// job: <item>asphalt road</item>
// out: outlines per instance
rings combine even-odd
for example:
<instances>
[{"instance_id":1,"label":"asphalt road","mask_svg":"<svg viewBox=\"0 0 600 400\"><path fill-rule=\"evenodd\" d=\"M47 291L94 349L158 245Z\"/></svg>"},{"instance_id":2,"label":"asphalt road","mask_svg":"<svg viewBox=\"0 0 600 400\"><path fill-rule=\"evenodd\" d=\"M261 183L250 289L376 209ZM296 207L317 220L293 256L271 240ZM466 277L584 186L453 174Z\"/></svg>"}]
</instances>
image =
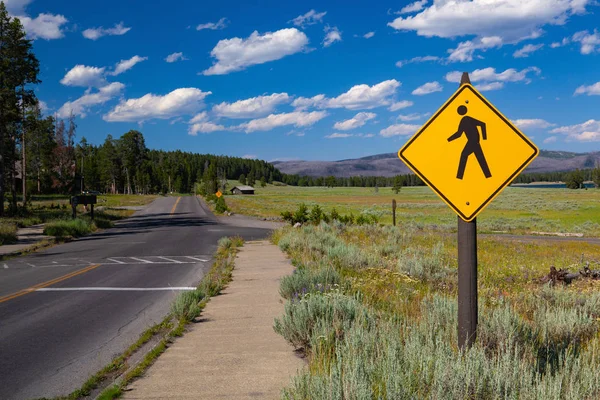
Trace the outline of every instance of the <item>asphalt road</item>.
<instances>
[{"instance_id":1,"label":"asphalt road","mask_svg":"<svg viewBox=\"0 0 600 400\"><path fill-rule=\"evenodd\" d=\"M115 228L34 254L0 263L0 399L27 399L65 395L80 387L85 380L102 368L135 341L144 330L163 319L168 312L172 301L179 291L195 286L210 267L218 239L224 236L239 235L248 240L266 238L269 229L242 227L222 224L193 197L168 197L158 199L144 210L121 222Z\"/></svg>"}]
</instances>

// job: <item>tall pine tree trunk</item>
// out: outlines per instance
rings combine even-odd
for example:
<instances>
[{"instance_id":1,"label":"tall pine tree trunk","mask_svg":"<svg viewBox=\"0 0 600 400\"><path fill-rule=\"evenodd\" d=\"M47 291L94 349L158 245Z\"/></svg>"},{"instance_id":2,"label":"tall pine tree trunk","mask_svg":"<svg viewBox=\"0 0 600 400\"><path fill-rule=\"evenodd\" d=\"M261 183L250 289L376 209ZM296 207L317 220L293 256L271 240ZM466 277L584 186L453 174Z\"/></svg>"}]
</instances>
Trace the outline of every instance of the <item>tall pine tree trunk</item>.
<instances>
[{"instance_id":1,"label":"tall pine tree trunk","mask_svg":"<svg viewBox=\"0 0 600 400\"><path fill-rule=\"evenodd\" d=\"M25 130L26 132L25 125L25 116L24 93L24 87L22 87L22 121L21 125L22 133L21 131L22 136L21 141L22 139L21 147L22 145L22 173L21 171L22 179L22 194L23 208L25 208L27 200L26 197L26 181L27 183L26 176L26 145Z\"/></svg>"}]
</instances>

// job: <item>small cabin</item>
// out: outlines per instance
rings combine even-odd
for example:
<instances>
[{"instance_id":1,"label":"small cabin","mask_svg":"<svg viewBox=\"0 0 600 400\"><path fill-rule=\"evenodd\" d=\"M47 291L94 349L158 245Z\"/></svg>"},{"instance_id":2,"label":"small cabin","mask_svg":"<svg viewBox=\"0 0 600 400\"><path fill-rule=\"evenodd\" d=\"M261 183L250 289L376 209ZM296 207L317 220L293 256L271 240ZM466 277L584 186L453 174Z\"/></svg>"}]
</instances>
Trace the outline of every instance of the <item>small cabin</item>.
<instances>
[{"instance_id":1,"label":"small cabin","mask_svg":"<svg viewBox=\"0 0 600 400\"><path fill-rule=\"evenodd\" d=\"M237 195L241 195L239 194L246 195L253 195L255 190L253 187L249 186L241 185L243 186L236 186L231 189L232 194Z\"/></svg>"}]
</instances>

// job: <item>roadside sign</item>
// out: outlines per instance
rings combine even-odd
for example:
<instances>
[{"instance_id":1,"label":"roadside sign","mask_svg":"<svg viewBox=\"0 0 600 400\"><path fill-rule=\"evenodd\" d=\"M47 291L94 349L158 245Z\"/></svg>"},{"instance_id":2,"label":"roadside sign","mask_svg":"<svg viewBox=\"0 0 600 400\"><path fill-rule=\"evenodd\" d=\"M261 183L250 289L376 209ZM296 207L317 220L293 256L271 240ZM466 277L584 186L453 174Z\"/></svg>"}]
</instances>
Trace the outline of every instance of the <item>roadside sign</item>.
<instances>
[{"instance_id":1,"label":"roadside sign","mask_svg":"<svg viewBox=\"0 0 600 400\"><path fill-rule=\"evenodd\" d=\"M465 83L398 152L399 158L432 189L465 221L471 221L522 171L528 166L539 153L538 148L471 85Z\"/></svg>"},{"instance_id":2,"label":"roadside sign","mask_svg":"<svg viewBox=\"0 0 600 400\"><path fill-rule=\"evenodd\" d=\"M223 194L222 193L219 189L216 193L217 198L223 197L222 196Z\"/></svg>"}]
</instances>

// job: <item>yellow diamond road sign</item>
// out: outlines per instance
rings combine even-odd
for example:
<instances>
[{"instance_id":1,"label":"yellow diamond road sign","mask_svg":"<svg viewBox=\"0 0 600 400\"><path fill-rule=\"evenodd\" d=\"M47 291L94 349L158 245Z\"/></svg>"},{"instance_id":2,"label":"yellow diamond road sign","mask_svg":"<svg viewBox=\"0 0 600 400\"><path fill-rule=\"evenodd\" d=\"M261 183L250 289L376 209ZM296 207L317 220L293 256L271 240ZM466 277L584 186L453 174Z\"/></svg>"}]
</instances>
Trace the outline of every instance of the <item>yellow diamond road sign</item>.
<instances>
[{"instance_id":1,"label":"yellow diamond road sign","mask_svg":"<svg viewBox=\"0 0 600 400\"><path fill-rule=\"evenodd\" d=\"M435 114L403 147L398 153L401 160L428 185L465 221L472 221L539 153L538 148L471 85L465 83Z\"/></svg>"},{"instance_id":2,"label":"yellow diamond road sign","mask_svg":"<svg viewBox=\"0 0 600 400\"><path fill-rule=\"evenodd\" d=\"M218 190L215 195L219 198L222 196L222 192L219 190Z\"/></svg>"}]
</instances>

